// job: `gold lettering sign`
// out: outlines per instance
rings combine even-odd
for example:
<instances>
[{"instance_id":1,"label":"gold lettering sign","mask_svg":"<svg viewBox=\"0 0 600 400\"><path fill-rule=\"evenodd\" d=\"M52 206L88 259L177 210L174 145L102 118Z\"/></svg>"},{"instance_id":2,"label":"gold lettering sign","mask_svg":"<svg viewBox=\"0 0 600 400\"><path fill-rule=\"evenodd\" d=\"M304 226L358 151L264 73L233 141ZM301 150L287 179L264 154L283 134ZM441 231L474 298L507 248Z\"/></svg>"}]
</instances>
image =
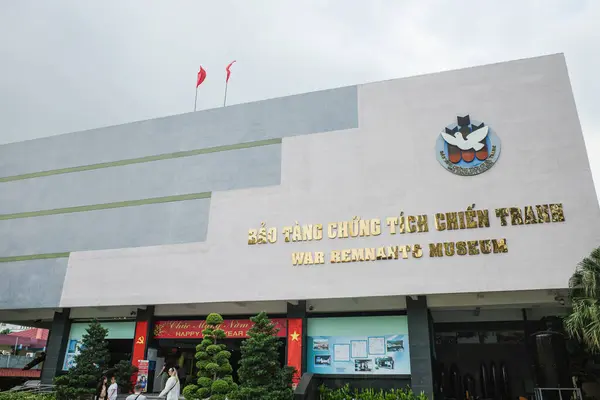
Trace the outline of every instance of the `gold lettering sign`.
<instances>
[{"instance_id":1,"label":"gold lettering sign","mask_svg":"<svg viewBox=\"0 0 600 400\"><path fill-rule=\"evenodd\" d=\"M376 236L386 233L390 235L417 234L414 238L429 232L429 221L432 220L434 229L440 232L458 230L490 228L490 211L486 209L477 209L473 203L462 211L436 212L431 219L425 214L407 215L402 211L395 215L381 219L377 218L364 219L356 216L349 220L335 221L324 224L318 223L301 224L297 221L281 229L281 234L285 243L294 242L304 242L341 239L346 240ZM394 244L378 247L349 247L331 251L327 254L321 251L291 252L291 262L293 266L362 262L371 261L417 259L422 258L426 253L431 258L460 256L499 255L508 252L507 238L477 239L458 241L445 241L425 244ZM565 222L565 215L562 203L500 207L492 210L500 227L522 226ZM278 229L261 222L259 229L248 229L248 245L275 244L278 238Z\"/></svg>"}]
</instances>

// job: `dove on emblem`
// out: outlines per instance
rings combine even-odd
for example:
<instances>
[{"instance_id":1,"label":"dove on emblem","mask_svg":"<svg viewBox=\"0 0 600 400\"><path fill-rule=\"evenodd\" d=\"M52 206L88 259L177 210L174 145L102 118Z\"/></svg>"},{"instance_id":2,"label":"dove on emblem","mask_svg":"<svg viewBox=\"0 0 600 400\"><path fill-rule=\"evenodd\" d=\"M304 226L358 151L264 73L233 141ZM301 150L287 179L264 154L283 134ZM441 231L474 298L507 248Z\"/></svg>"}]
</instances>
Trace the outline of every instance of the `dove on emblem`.
<instances>
[{"instance_id":1,"label":"dove on emblem","mask_svg":"<svg viewBox=\"0 0 600 400\"><path fill-rule=\"evenodd\" d=\"M465 138L461 132L456 132L454 135L443 132L441 134L443 138L448 144L453 145L464 151L474 149L472 150L479 151L484 147L484 143L479 143L488 136L488 127L486 126L474 131Z\"/></svg>"}]
</instances>

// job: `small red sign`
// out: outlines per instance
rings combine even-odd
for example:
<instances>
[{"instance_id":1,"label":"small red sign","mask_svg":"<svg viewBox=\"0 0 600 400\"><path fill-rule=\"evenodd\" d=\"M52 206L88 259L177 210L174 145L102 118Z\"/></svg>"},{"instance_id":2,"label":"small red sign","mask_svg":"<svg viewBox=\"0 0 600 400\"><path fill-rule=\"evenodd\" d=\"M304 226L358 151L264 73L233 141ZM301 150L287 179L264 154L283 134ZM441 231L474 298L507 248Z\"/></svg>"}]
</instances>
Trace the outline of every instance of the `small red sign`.
<instances>
[{"instance_id":1,"label":"small red sign","mask_svg":"<svg viewBox=\"0 0 600 400\"><path fill-rule=\"evenodd\" d=\"M154 338L159 339L203 338L202 332L206 327L206 322L194 320L184 321L156 321L154 329ZM248 318L241 320L225 320L219 328L225 331L227 338L247 338L249 329L254 325ZM279 330L276 336L281 337L286 337L287 329L286 319L272 319L272 321Z\"/></svg>"}]
</instances>

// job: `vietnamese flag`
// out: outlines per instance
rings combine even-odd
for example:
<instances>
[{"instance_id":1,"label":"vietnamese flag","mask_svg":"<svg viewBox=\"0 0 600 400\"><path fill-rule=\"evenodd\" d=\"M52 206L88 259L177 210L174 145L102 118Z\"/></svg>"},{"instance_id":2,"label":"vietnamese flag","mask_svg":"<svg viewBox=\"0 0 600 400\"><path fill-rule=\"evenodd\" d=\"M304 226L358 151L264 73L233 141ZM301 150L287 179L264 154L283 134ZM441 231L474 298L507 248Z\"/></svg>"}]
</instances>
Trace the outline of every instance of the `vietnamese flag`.
<instances>
[{"instance_id":1,"label":"vietnamese flag","mask_svg":"<svg viewBox=\"0 0 600 400\"><path fill-rule=\"evenodd\" d=\"M287 365L296 369L296 371L293 376L293 381L294 387L299 383L302 372L302 354L303 350L302 345L302 336L303 320L300 318L292 318L288 319L287 350Z\"/></svg>"},{"instance_id":2,"label":"vietnamese flag","mask_svg":"<svg viewBox=\"0 0 600 400\"><path fill-rule=\"evenodd\" d=\"M204 70L202 66L200 66L200 69L197 76L197 83L196 88L197 88L203 83L206 78L206 71Z\"/></svg>"},{"instance_id":3,"label":"vietnamese flag","mask_svg":"<svg viewBox=\"0 0 600 400\"><path fill-rule=\"evenodd\" d=\"M230 78L231 72L230 67L237 61L235 60L233 61L227 65L226 70L226 82L227 84Z\"/></svg>"}]
</instances>

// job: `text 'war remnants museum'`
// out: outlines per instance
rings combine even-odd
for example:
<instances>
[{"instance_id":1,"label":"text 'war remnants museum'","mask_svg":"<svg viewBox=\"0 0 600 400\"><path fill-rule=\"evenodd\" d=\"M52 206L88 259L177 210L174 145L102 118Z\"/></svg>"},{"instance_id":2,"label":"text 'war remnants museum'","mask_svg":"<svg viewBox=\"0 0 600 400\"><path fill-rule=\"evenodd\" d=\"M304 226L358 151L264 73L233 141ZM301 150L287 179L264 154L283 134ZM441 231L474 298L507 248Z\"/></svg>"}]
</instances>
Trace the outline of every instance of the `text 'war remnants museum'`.
<instances>
[{"instance_id":1,"label":"text 'war remnants museum'","mask_svg":"<svg viewBox=\"0 0 600 400\"><path fill-rule=\"evenodd\" d=\"M179 363L183 381L196 376L194 353L202 335L203 319L211 312L222 313L234 368L252 316L265 310L278 326L282 343L281 360L300 371L297 392L310 382L378 387L412 387L416 392L439 393L442 373L471 379L472 390L482 396L483 378L498 377L493 388L513 397L533 392L533 386L569 386L569 372L563 369L564 344L550 334L544 342L535 336L568 310L564 304L569 278L578 262L600 243L600 211L563 55L556 55L316 92L39 139L0 146L1 262L0 321L51 328L41 380L48 382L71 367L89 320L98 319L107 329L112 360L147 361L150 391L161 389L156 375L167 361ZM543 371L554 362L560 371Z\"/></svg>"}]
</instances>

